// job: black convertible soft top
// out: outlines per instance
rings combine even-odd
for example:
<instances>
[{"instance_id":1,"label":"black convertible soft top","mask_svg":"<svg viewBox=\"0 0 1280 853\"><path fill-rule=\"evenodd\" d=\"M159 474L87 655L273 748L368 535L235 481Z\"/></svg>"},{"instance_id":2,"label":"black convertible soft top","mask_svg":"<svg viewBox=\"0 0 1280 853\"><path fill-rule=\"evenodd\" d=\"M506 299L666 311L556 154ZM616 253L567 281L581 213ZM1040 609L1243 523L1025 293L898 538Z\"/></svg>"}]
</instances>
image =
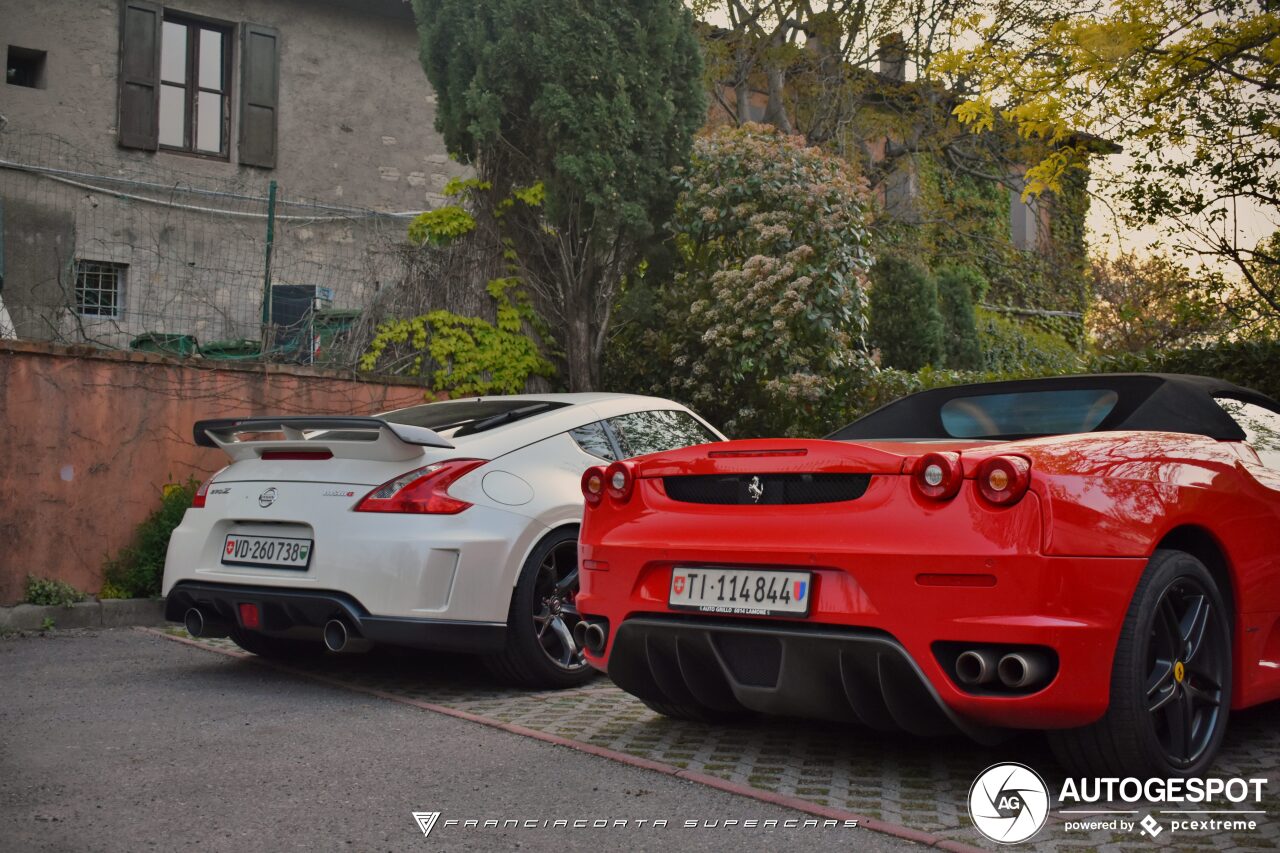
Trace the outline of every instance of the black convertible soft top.
<instances>
[{"instance_id":1,"label":"black convertible soft top","mask_svg":"<svg viewBox=\"0 0 1280 853\"><path fill-rule=\"evenodd\" d=\"M975 397L1049 391L1115 391L1115 403L1099 422L1077 431L1107 431L1124 430L1176 432L1200 435L1219 440L1243 440L1246 436L1238 424L1215 402L1215 397L1226 397L1257 404L1279 412L1277 403L1264 395L1225 381L1200 376L1176 374L1095 374L973 384L933 389L912 394L870 413L826 437L833 440L906 439L945 439L958 437L943 425L943 408L949 401ZM986 438L1021 438L1045 432L982 436Z\"/></svg>"}]
</instances>

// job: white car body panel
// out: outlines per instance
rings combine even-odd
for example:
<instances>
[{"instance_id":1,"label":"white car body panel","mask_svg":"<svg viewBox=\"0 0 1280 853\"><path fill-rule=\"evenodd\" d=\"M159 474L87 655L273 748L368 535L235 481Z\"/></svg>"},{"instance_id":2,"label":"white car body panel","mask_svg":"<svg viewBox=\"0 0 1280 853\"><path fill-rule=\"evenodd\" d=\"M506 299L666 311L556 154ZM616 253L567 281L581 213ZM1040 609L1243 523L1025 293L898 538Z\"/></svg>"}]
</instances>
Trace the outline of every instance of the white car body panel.
<instances>
[{"instance_id":1,"label":"white car body panel","mask_svg":"<svg viewBox=\"0 0 1280 853\"><path fill-rule=\"evenodd\" d=\"M335 459L267 461L256 457L260 449L324 449L323 433L311 439L226 449L237 460L213 477L203 508L189 510L169 541L162 593L185 581L290 590L335 592L352 597L376 617L506 624L512 591L527 556L551 529L580 522L582 510L580 479L585 468L606 462L582 450L568 431L617 415L654 410L689 411L676 403L656 398L611 394L550 394L503 398L562 401L568 406L470 436L445 437L455 448L424 447L408 454L397 441L392 455L339 447L360 443L333 441ZM489 460L451 484L448 495L473 505L454 516L354 512L354 508L372 489L418 467L453 458ZM313 539L312 555L307 569L222 565L221 554L228 533ZM268 488L275 488L275 500L264 508L258 499ZM689 412L715 435L721 434Z\"/></svg>"}]
</instances>

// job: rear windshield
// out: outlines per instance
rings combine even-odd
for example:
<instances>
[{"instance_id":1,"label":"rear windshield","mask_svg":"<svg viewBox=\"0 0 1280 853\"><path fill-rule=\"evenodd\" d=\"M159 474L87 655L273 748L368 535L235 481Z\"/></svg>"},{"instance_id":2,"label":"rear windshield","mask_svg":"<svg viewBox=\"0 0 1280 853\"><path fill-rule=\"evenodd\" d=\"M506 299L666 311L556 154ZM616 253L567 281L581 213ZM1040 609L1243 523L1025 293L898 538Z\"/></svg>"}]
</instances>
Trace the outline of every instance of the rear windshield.
<instances>
[{"instance_id":1,"label":"rear windshield","mask_svg":"<svg viewBox=\"0 0 1280 853\"><path fill-rule=\"evenodd\" d=\"M493 398L438 402L405 408L379 415L381 419L392 423L429 428L448 437L458 437L476 433L545 413L569 405L563 402Z\"/></svg>"},{"instance_id":2,"label":"rear windshield","mask_svg":"<svg viewBox=\"0 0 1280 853\"><path fill-rule=\"evenodd\" d=\"M949 400L941 406L940 415L944 429L952 438L993 438L1065 434L1089 432L1097 428L1116 406L1119 398L1113 389L1065 389L1063 390L1033 391L962 397Z\"/></svg>"}]
</instances>

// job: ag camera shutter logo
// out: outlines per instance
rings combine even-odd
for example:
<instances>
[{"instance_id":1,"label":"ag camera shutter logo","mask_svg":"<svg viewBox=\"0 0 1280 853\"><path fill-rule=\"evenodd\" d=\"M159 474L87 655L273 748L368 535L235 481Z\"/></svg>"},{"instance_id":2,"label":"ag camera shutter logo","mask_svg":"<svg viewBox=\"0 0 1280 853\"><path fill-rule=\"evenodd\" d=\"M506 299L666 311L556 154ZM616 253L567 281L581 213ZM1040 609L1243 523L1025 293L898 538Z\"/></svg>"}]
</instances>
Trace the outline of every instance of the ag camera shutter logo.
<instances>
[{"instance_id":1,"label":"ag camera shutter logo","mask_svg":"<svg viewBox=\"0 0 1280 853\"><path fill-rule=\"evenodd\" d=\"M1027 766L1016 763L1000 763L987 768L975 780L970 789L968 803L969 814L976 828L989 839L997 843L1012 844L1027 840L1039 832L1047 820L1050 802L1047 786L1040 775Z\"/></svg>"}]
</instances>

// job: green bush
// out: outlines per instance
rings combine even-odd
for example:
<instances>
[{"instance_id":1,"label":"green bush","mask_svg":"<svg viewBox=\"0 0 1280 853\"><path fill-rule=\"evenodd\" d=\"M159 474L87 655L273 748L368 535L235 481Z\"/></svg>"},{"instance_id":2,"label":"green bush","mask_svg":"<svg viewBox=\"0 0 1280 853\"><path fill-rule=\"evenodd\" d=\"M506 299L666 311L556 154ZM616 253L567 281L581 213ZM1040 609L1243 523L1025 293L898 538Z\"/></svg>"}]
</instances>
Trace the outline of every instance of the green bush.
<instances>
[{"instance_id":1,"label":"green bush","mask_svg":"<svg viewBox=\"0 0 1280 853\"><path fill-rule=\"evenodd\" d=\"M685 401L733 437L821 434L839 414L856 376L870 364L865 349L869 199L863 179L850 163L767 127L750 123L740 128L724 128L696 139L691 167L678 173L681 191L671 222L674 253L633 279L613 341L607 373L619 389L647 391Z\"/></svg>"},{"instance_id":2,"label":"green bush","mask_svg":"<svg viewBox=\"0 0 1280 853\"><path fill-rule=\"evenodd\" d=\"M85 599L86 595L78 591L68 583L59 580L43 578L28 575L26 579L24 600L29 604L47 606L70 606Z\"/></svg>"},{"instance_id":3,"label":"green bush","mask_svg":"<svg viewBox=\"0 0 1280 853\"><path fill-rule=\"evenodd\" d=\"M1091 368L1098 372L1159 372L1203 375L1226 380L1268 395L1280 400L1280 340L1248 341L1226 342L1199 348L1148 351L1144 353L1137 353L1097 356Z\"/></svg>"},{"instance_id":4,"label":"green bush","mask_svg":"<svg viewBox=\"0 0 1280 853\"><path fill-rule=\"evenodd\" d=\"M872 285L869 300L869 336L871 344L881 351L881 366L913 371L928 365L941 365L943 356L943 321L938 309L938 287L927 270L912 260L891 255L879 258L871 271Z\"/></svg>"},{"instance_id":5,"label":"green bush","mask_svg":"<svg viewBox=\"0 0 1280 853\"><path fill-rule=\"evenodd\" d=\"M521 393L532 377L552 378L555 374L554 366L541 353L538 341L526 331L526 325L538 330L540 322L516 277L492 278L485 287L497 306L495 323L439 309L420 316L389 320L379 325L367 351L361 356L360 369L427 378L434 393L455 397Z\"/></svg>"},{"instance_id":6,"label":"green bush","mask_svg":"<svg viewBox=\"0 0 1280 853\"><path fill-rule=\"evenodd\" d=\"M939 306L944 331L943 344L944 362L947 368L954 370L975 370L983 367L983 358L978 335L974 303L975 297L986 290L986 283L979 272L969 267L945 267L936 272Z\"/></svg>"},{"instance_id":7,"label":"green bush","mask_svg":"<svg viewBox=\"0 0 1280 853\"><path fill-rule=\"evenodd\" d=\"M1088 369L1087 361L1062 337L989 311L977 308L976 315L979 342L982 352L982 370L989 372L1028 377L1083 372Z\"/></svg>"},{"instance_id":8,"label":"green bush","mask_svg":"<svg viewBox=\"0 0 1280 853\"><path fill-rule=\"evenodd\" d=\"M184 482L166 484L162 490L161 505L138 526L132 543L107 563L104 573L104 588L111 597L154 597L160 594L164 566L170 535L180 523L195 494L200 482L193 477Z\"/></svg>"}]
</instances>

